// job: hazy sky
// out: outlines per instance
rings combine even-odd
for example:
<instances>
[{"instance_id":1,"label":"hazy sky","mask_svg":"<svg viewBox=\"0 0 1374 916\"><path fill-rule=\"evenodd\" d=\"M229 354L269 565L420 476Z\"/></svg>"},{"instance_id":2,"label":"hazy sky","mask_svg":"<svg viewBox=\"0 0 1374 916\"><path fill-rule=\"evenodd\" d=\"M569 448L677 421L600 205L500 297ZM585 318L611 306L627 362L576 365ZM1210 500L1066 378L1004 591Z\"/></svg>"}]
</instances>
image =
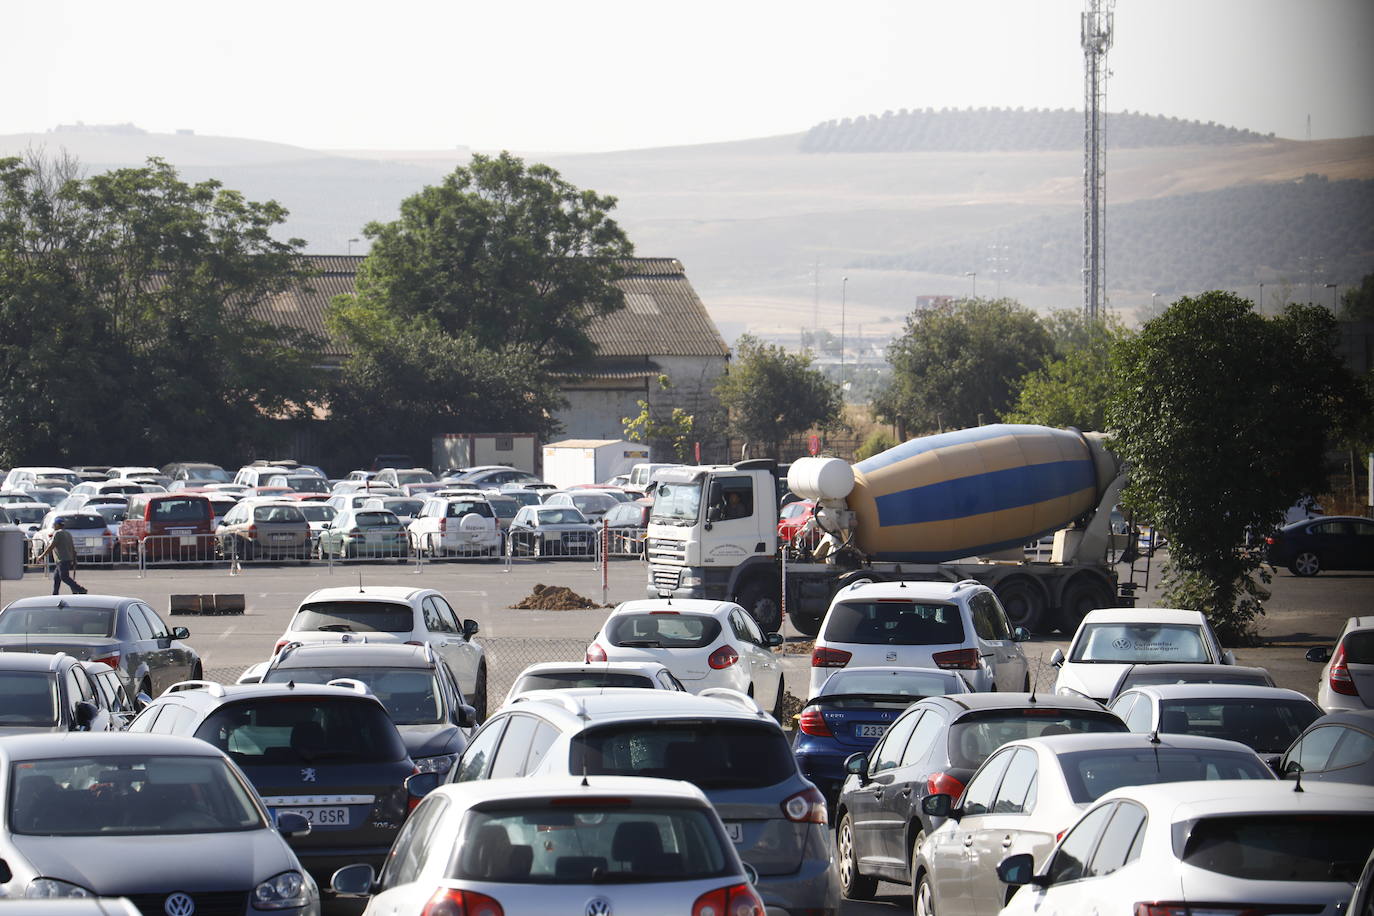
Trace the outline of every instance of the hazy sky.
<instances>
[{"instance_id":1,"label":"hazy sky","mask_svg":"<svg viewBox=\"0 0 1374 916\"><path fill-rule=\"evenodd\" d=\"M253 138L316 148L602 150L728 140L800 131L826 119L924 106L1082 107L1083 69L1078 22L1083 0L911 0L664 3L659 0L487 0L483 2L242 0L214 4L191 0L8 0L3 55L5 102L0 107L0 134L41 132L61 123L134 123L146 129ZM1109 57L1108 108L1201 119L1302 140L1310 113L1312 138L1374 135L1374 0L1120 0L1115 6L1116 43Z\"/></svg>"}]
</instances>

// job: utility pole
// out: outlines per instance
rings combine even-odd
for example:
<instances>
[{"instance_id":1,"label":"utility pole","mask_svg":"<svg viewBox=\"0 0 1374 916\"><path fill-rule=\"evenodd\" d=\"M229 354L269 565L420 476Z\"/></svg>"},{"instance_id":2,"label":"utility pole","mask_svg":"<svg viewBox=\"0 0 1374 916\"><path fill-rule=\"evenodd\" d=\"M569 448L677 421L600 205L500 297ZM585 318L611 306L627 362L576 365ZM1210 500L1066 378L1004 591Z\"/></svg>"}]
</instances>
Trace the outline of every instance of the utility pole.
<instances>
[{"instance_id":1,"label":"utility pole","mask_svg":"<svg viewBox=\"0 0 1374 916\"><path fill-rule=\"evenodd\" d=\"M1095 320L1105 305L1105 155L1103 129L1107 53L1113 42L1114 0L1087 0L1087 10L1081 14L1080 40L1084 55L1085 73L1083 253L1084 314Z\"/></svg>"}]
</instances>

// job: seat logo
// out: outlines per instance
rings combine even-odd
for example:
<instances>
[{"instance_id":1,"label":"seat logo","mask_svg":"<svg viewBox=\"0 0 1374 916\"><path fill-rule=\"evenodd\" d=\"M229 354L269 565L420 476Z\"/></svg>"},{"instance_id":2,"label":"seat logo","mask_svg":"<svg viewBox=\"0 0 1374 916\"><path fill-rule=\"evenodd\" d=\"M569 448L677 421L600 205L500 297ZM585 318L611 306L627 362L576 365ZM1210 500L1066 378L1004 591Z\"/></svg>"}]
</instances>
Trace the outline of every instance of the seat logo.
<instances>
[{"instance_id":1,"label":"seat logo","mask_svg":"<svg viewBox=\"0 0 1374 916\"><path fill-rule=\"evenodd\" d=\"M303 768L301 771L301 777L304 782L316 782L317 780L316 768Z\"/></svg>"},{"instance_id":2,"label":"seat logo","mask_svg":"<svg viewBox=\"0 0 1374 916\"><path fill-rule=\"evenodd\" d=\"M191 916L195 911L195 904L190 896L181 892L177 892L168 896L164 903L164 912L169 916Z\"/></svg>"},{"instance_id":3,"label":"seat logo","mask_svg":"<svg viewBox=\"0 0 1374 916\"><path fill-rule=\"evenodd\" d=\"M895 652L888 652L886 655L886 660L890 662L895 662L898 658L898 654Z\"/></svg>"},{"instance_id":4,"label":"seat logo","mask_svg":"<svg viewBox=\"0 0 1374 916\"><path fill-rule=\"evenodd\" d=\"M611 916L611 903L606 897L595 897L588 902L585 911L586 916Z\"/></svg>"}]
</instances>

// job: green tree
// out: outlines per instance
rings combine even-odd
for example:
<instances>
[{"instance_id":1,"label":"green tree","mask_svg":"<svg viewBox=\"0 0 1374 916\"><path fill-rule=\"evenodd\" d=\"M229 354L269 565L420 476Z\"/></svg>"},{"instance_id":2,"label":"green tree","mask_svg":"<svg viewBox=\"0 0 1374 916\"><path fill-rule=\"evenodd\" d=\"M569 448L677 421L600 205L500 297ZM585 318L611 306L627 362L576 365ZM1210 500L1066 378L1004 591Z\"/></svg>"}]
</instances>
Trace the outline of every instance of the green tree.
<instances>
[{"instance_id":1,"label":"green tree","mask_svg":"<svg viewBox=\"0 0 1374 916\"><path fill-rule=\"evenodd\" d=\"M629 441L649 443L659 454L672 454L679 462L688 460L688 450L696 424L696 417L680 406L673 407L666 415L661 411L655 415L647 400L640 399L636 401L640 411L636 417L622 417L625 438ZM658 380L659 390L669 390L672 386L671 381L667 375L659 375Z\"/></svg>"},{"instance_id":2,"label":"green tree","mask_svg":"<svg viewBox=\"0 0 1374 916\"><path fill-rule=\"evenodd\" d=\"M1170 566L1165 579L1165 600L1172 605L1205 611L1227 640L1249 634L1265 593L1255 576L1259 559L1239 549L1248 532L1269 530L1281 522L1286 508L1304 494L1324 492L1326 480L1323 458L1333 440L1369 406L1357 383L1335 356L1335 319L1328 310L1313 305L1290 305L1280 316L1268 319L1255 313L1249 301L1229 293L1216 291L1178 300L1162 316L1147 323L1136 336L1119 340L1112 352L1118 382L1109 401L1105 422L1113 434L1112 446L1129 465L1131 477L1123 497L1142 515L1169 534Z\"/></svg>"},{"instance_id":3,"label":"green tree","mask_svg":"<svg viewBox=\"0 0 1374 916\"><path fill-rule=\"evenodd\" d=\"M1340 319L1349 321L1374 319L1374 274L1366 274L1359 285L1348 288L1341 296L1341 308L1339 314Z\"/></svg>"},{"instance_id":4,"label":"green tree","mask_svg":"<svg viewBox=\"0 0 1374 916\"><path fill-rule=\"evenodd\" d=\"M188 185L161 159L83 179L74 160L0 159L0 337L0 462L78 463L83 460L146 461L159 454L232 456L241 452L267 418L303 412L314 391L309 355L320 348L314 337L258 319L263 302L306 277L299 240L277 241L271 233L287 214L276 202L255 203L211 180Z\"/></svg>"},{"instance_id":5,"label":"green tree","mask_svg":"<svg viewBox=\"0 0 1374 916\"><path fill-rule=\"evenodd\" d=\"M1057 311L1051 314L1049 326L1059 357L1023 378L1014 408L1002 416L1005 422L1037 424L1060 427L1075 427L1085 431L1105 429L1104 415L1108 399L1115 383L1110 357L1112 343L1125 337L1128 333L1118 318L1089 319L1080 312Z\"/></svg>"},{"instance_id":6,"label":"green tree","mask_svg":"<svg viewBox=\"0 0 1374 916\"><path fill-rule=\"evenodd\" d=\"M733 435L759 447L766 456L778 457L780 442L814 427L827 428L836 424L841 416L843 404L839 386L811 367L812 361L808 355L789 353L779 346L764 343L749 335L742 335L737 342L735 359L728 374L717 383L715 393L730 415L730 429Z\"/></svg>"},{"instance_id":7,"label":"green tree","mask_svg":"<svg viewBox=\"0 0 1374 916\"><path fill-rule=\"evenodd\" d=\"M609 215L616 199L576 188L547 165L526 163L505 151L495 158L476 154L468 164L402 202L397 221L369 224L363 230L373 245L358 273L355 298L360 305L405 319L425 318L449 336L468 336L484 349L497 351L508 345L523 346L539 360L577 361L593 354L585 329L591 321L624 307L624 294L614 283L624 274L619 260L633 255L633 246Z\"/></svg>"},{"instance_id":8,"label":"green tree","mask_svg":"<svg viewBox=\"0 0 1374 916\"><path fill-rule=\"evenodd\" d=\"M899 427L899 438L908 431L971 426L993 421L1011 408L1021 377L1041 368L1054 353L1054 342L1045 326L1033 312L1008 299L978 299L957 299L946 304L913 312L907 319L904 334L889 345L888 360L894 369L891 381L874 399L874 416Z\"/></svg>"}]
</instances>

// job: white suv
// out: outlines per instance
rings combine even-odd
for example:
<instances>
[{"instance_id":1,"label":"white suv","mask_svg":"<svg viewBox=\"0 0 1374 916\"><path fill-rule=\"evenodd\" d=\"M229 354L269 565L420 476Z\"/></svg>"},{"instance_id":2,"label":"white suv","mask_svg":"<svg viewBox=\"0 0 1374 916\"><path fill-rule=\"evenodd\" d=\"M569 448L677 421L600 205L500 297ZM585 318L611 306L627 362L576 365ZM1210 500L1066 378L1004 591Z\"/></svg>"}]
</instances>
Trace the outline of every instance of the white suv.
<instances>
[{"instance_id":1,"label":"white suv","mask_svg":"<svg viewBox=\"0 0 1374 916\"><path fill-rule=\"evenodd\" d=\"M998 599L990 588L971 579L956 583L909 581L855 583L837 592L823 621L813 648L808 696L816 696L834 670L851 666L892 666L937 668L959 672L972 691L1029 691L1028 663L1019 643L1029 637L1024 628L1012 628Z\"/></svg>"},{"instance_id":2,"label":"white suv","mask_svg":"<svg viewBox=\"0 0 1374 916\"><path fill-rule=\"evenodd\" d=\"M501 553L502 539L494 511L484 497L475 496L445 496L426 499L422 508L412 521L408 529L412 549L416 554L432 556L496 557Z\"/></svg>"}]
</instances>

